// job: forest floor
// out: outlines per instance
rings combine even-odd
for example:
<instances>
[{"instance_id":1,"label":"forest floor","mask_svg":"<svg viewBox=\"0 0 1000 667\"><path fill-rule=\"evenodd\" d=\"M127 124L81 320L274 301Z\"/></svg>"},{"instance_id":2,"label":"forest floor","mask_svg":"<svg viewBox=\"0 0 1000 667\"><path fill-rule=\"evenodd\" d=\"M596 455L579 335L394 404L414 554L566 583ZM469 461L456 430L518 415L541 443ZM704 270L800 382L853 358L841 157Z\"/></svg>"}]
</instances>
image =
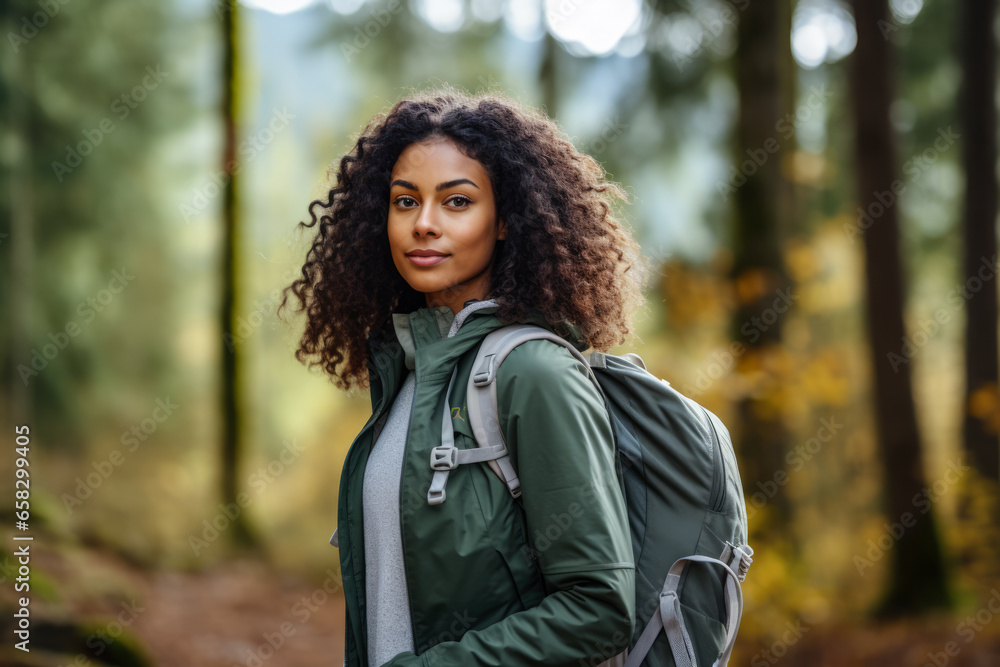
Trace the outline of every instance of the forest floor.
<instances>
[{"instance_id":1,"label":"forest floor","mask_svg":"<svg viewBox=\"0 0 1000 667\"><path fill-rule=\"evenodd\" d=\"M261 560L247 557L193 573L150 569L132 563L105 549L50 550L37 541L32 550L32 568L45 573L45 586L32 584L31 612L33 616L32 655L11 652L9 639L0 652L0 665L88 667L147 664L168 667L308 667L343 664L344 602L334 571L313 581L278 571ZM11 603L9 596L4 595L4 607Z\"/></svg>"},{"instance_id":2,"label":"forest floor","mask_svg":"<svg viewBox=\"0 0 1000 667\"><path fill-rule=\"evenodd\" d=\"M2 658L11 655L7 640L0 663L73 667L141 663L114 657L130 633L140 653L146 654L150 664L171 667L287 667L340 666L343 659L344 603L332 571L323 579L312 581L276 571L261 560L245 558L198 572L151 570L129 563L110 551L92 549L76 551L71 555L43 548L34 550L33 566L45 571L50 585L60 592L59 612L67 619L88 619L86 646L47 655L36 651L31 661L24 655L15 663ZM981 667L1000 665L1000 623L992 624L994 613L985 606L976 631L959 628L960 618L943 617L877 625L834 624L809 628L789 626L787 634L768 645L744 636L730 665L739 666L880 667L886 666ZM43 603L32 610L52 618ZM993 606L1000 611L1000 596Z\"/></svg>"},{"instance_id":3,"label":"forest floor","mask_svg":"<svg viewBox=\"0 0 1000 667\"><path fill-rule=\"evenodd\" d=\"M141 575L148 610L133 628L148 647L156 665L195 667L235 666L258 667L265 665L288 667L340 666L343 662L344 640L344 603L336 580L315 584L274 571L259 561L241 560L215 569L197 573L163 572Z\"/></svg>"}]
</instances>

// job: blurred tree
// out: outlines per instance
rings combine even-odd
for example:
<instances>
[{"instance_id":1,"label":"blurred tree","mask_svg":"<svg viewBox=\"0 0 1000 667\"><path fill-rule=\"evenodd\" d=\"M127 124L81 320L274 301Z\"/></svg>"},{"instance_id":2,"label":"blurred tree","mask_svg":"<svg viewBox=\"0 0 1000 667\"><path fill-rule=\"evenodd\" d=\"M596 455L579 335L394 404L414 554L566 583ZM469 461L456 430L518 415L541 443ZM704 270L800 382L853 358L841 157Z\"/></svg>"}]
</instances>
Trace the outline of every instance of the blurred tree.
<instances>
[{"instance_id":1,"label":"blurred tree","mask_svg":"<svg viewBox=\"0 0 1000 667\"><path fill-rule=\"evenodd\" d=\"M912 503L925 489L922 447L915 414L909 366L905 364L893 370L888 361L890 354L898 354L898 341L905 339L903 308L905 290L900 256L897 208L891 204L883 204L889 192L898 197L900 180L894 178L897 169L893 130L889 113L894 88L891 46L880 28L889 24L888 0L851 0L859 39L849 67L851 98L855 120L856 183L858 202L874 221L864 232L866 311L875 386L875 418L885 484L886 509L890 522L909 525L891 549L891 573L887 591L876 612L881 616L912 614L949 603L949 593L933 508L924 514Z\"/></svg>"},{"instance_id":2,"label":"blurred tree","mask_svg":"<svg viewBox=\"0 0 1000 667\"><path fill-rule=\"evenodd\" d=\"M967 304L965 370L966 380L963 416L963 437L965 448L978 471L987 479L1000 480L1000 446L995 417L998 407L998 310L996 280L997 247L996 226L998 207L996 105L996 38L994 30L996 11L996 0L961 0L960 39L963 74L961 98L961 116L964 171L966 182L964 201L964 281ZM979 272L985 267L989 275L984 278Z\"/></svg>"},{"instance_id":3,"label":"blurred tree","mask_svg":"<svg viewBox=\"0 0 1000 667\"><path fill-rule=\"evenodd\" d=\"M3 302L7 321L16 321L2 357L17 400L31 404L19 412L36 418L37 431L54 447L80 448L104 415L85 406L79 396L104 382L150 381L168 376L168 331L154 320L135 319L127 332L122 323L137 312L125 313L120 303L93 303L115 270L142 268L142 282L151 290L160 289L164 257L135 251L137 241L154 249L162 237L161 214L155 211L156 184L135 178L154 164L155 148L167 132L189 119L188 110L173 94L169 72L161 67L172 33L163 7L145 2L124 9L115 3L99 2L84 6L16 1L4 3L9 29L4 32L3 83L4 146L2 167L5 173L3 225L0 247L11 270L11 300ZM132 285L113 301L127 301ZM137 217L151 224L135 226ZM95 30L106 39L94 40ZM111 369L124 371L117 378Z\"/></svg>"},{"instance_id":4,"label":"blurred tree","mask_svg":"<svg viewBox=\"0 0 1000 667\"><path fill-rule=\"evenodd\" d=\"M15 423L28 424L32 422L28 393L21 378L13 370L13 360L30 359L29 345L32 260L34 256L34 211L30 147L33 143L31 133L38 123L29 123L26 117L26 101L34 95L31 86L30 56L22 54L21 58L5 57L2 62L3 70L0 74L0 102L8 111L8 135L4 138L9 148L3 157L2 168L8 187L6 205L2 206L3 224L0 228L0 244L6 244L9 255L9 270L8 287L0 297L0 311L10 314L4 332L8 337L5 347L10 356L5 359L5 377L10 379L9 396L10 416ZM4 34L16 34L23 3L4 3Z\"/></svg>"},{"instance_id":5,"label":"blurred tree","mask_svg":"<svg viewBox=\"0 0 1000 667\"><path fill-rule=\"evenodd\" d=\"M539 78L541 90L542 104L547 114L553 118L557 118L558 108L558 69L557 62L560 56L557 52L562 50L557 39L547 30L543 38L544 42L543 54L539 70Z\"/></svg>"},{"instance_id":6,"label":"blurred tree","mask_svg":"<svg viewBox=\"0 0 1000 667\"><path fill-rule=\"evenodd\" d=\"M128 472L93 483L89 476L139 414L145 416L157 395L167 395L175 379L168 361L174 335L167 323L175 313L169 291L168 258L159 165L161 142L190 118L188 106L176 98L167 55L176 22L161 2L98 2L80 3L7 0L0 4L0 118L0 259L5 277L0 310L4 385L0 419L5 429L13 422L31 427L30 543L31 653L4 646L3 665L71 664L100 656L101 664L146 665L153 663L131 628L119 626L112 646L95 645L96 632L110 627L88 613L114 595L101 585L103 572L73 591L54 586L49 574L63 571L64 555L78 546L68 524L82 533L101 523L113 526L105 533L112 548L122 549L121 535L141 533L148 525L126 525L91 512L100 502L114 503ZM92 488L69 485L61 503L56 497L62 479L52 461L75 463ZM9 586L18 563L11 550L5 550L0 578ZM0 474L12 481L13 456L0 461ZM15 624L5 612L4 633L11 637ZM12 519L14 503L4 503L0 515ZM137 300L133 279L150 299ZM14 597L5 595L0 605L6 612ZM76 512L85 498L101 495Z\"/></svg>"},{"instance_id":7,"label":"blurred tree","mask_svg":"<svg viewBox=\"0 0 1000 667\"><path fill-rule=\"evenodd\" d=\"M788 435L780 407L780 379L774 376L782 366L774 361L782 352L782 328L791 300L789 280L783 264L782 249L791 227L791 185L782 175L782 164L795 150L775 128L792 109L794 97L794 67L790 47L792 0L777 2L750 2L741 12L738 27L738 44L733 64L739 97L739 108L733 157L738 176L731 178L729 185L735 188L735 216L732 275L737 299L732 337L748 347L737 363L742 373L749 377L759 377L758 389L740 401L739 412L741 416L740 459L745 488L749 494L784 467ZM770 500L777 523L785 526L791 517L786 494L777 494Z\"/></svg>"},{"instance_id":8,"label":"blurred tree","mask_svg":"<svg viewBox=\"0 0 1000 667\"><path fill-rule=\"evenodd\" d=\"M222 13L221 34L223 53L222 69L223 83L222 116L224 132L222 152L222 168L229 177L223 186L221 287L220 322L222 334L220 351L222 448L221 453L221 494L224 505L240 508L232 520L231 542L238 547L257 547L260 543L251 530L243 502L238 502L241 492L238 481L245 448L243 433L244 415L242 369L243 346L233 344L227 335L237 331L237 293L239 282L240 225L239 220L239 171L237 163L237 127L240 104L240 52L238 3L232 0Z\"/></svg>"},{"instance_id":9,"label":"blurred tree","mask_svg":"<svg viewBox=\"0 0 1000 667\"><path fill-rule=\"evenodd\" d=\"M180 21L158 2L43 3L20 0L2 3L6 22L0 78L0 112L6 121L0 128L0 167L3 171L0 252L8 279L1 307L4 320L2 362L10 382L3 387L18 420L28 420L37 446L84 465L106 453L164 397L174 396L181 379L174 362L176 295L172 288L170 232L163 200L164 182L170 173L161 151L193 115L168 58ZM73 513L91 494L108 500L126 480L123 474L98 490L74 482L52 491L65 493L60 504L82 531L102 524L89 510L101 501L88 500L84 512ZM181 424L172 420L156 438Z\"/></svg>"}]
</instances>

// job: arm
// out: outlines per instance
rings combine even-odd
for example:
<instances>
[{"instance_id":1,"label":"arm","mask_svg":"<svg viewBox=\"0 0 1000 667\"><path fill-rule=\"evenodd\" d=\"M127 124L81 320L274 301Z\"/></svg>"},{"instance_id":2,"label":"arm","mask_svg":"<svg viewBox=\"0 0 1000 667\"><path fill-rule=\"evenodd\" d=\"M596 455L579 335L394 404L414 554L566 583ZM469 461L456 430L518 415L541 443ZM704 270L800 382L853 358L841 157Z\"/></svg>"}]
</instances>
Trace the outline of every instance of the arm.
<instances>
[{"instance_id":1,"label":"arm","mask_svg":"<svg viewBox=\"0 0 1000 667\"><path fill-rule=\"evenodd\" d=\"M520 478L527 531L547 593L539 605L512 615L488 627L467 632L459 641L441 642L419 655L403 652L386 665L393 666L442 667L478 665L513 667L532 665L562 666L596 665L628 647L634 628L634 567L626 513L614 469L612 431L603 399L581 365L569 352L548 341L529 341L516 348L501 366L498 375L498 400L502 429Z\"/></svg>"}]
</instances>

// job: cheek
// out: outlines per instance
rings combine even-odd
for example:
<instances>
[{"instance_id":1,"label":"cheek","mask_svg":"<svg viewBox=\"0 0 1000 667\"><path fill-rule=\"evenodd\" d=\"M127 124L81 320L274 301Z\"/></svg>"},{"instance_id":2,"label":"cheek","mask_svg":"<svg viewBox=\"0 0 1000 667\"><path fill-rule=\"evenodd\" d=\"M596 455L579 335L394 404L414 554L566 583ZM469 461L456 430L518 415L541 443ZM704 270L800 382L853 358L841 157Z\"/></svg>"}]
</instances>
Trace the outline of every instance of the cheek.
<instances>
[{"instance_id":1,"label":"cheek","mask_svg":"<svg viewBox=\"0 0 1000 667\"><path fill-rule=\"evenodd\" d=\"M489 261L494 251L496 240L491 228L487 228L477 240L476 247L476 253L483 262Z\"/></svg>"},{"instance_id":2,"label":"cheek","mask_svg":"<svg viewBox=\"0 0 1000 667\"><path fill-rule=\"evenodd\" d=\"M473 226L460 236L453 236L456 247L460 247L468 257L474 258L478 261L488 259L492 252L495 241L492 232L492 228L489 224L483 223L478 225Z\"/></svg>"},{"instance_id":3,"label":"cheek","mask_svg":"<svg viewBox=\"0 0 1000 667\"><path fill-rule=\"evenodd\" d=\"M402 251L402 244L405 240L401 232L400 226L397 224L393 224L392 220L390 219L387 225L386 231L390 249L394 255L395 254Z\"/></svg>"}]
</instances>

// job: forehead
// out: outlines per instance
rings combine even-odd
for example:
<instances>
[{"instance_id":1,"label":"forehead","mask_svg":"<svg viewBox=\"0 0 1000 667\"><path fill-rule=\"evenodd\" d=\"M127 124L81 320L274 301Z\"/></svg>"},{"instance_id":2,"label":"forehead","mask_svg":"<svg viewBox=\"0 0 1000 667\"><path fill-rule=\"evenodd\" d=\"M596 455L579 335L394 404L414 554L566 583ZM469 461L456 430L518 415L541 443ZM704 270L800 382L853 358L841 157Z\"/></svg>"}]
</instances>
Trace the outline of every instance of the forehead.
<instances>
[{"instance_id":1,"label":"forehead","mask_svg":"<svg viewBox=\"0 0 1000 667\"><path fill-rule=\"evenodd\" d=\"M455 175L475 176L484 179L487 173L480 163L464 154L456 143L448 139L436 137L435 138L411 144L402 151L392 170L393 177L403 177L410 176L409 180L414 180L423 175L429 178L438 176L447 172L452 179Z\"/></svg>"}]
</instances>

